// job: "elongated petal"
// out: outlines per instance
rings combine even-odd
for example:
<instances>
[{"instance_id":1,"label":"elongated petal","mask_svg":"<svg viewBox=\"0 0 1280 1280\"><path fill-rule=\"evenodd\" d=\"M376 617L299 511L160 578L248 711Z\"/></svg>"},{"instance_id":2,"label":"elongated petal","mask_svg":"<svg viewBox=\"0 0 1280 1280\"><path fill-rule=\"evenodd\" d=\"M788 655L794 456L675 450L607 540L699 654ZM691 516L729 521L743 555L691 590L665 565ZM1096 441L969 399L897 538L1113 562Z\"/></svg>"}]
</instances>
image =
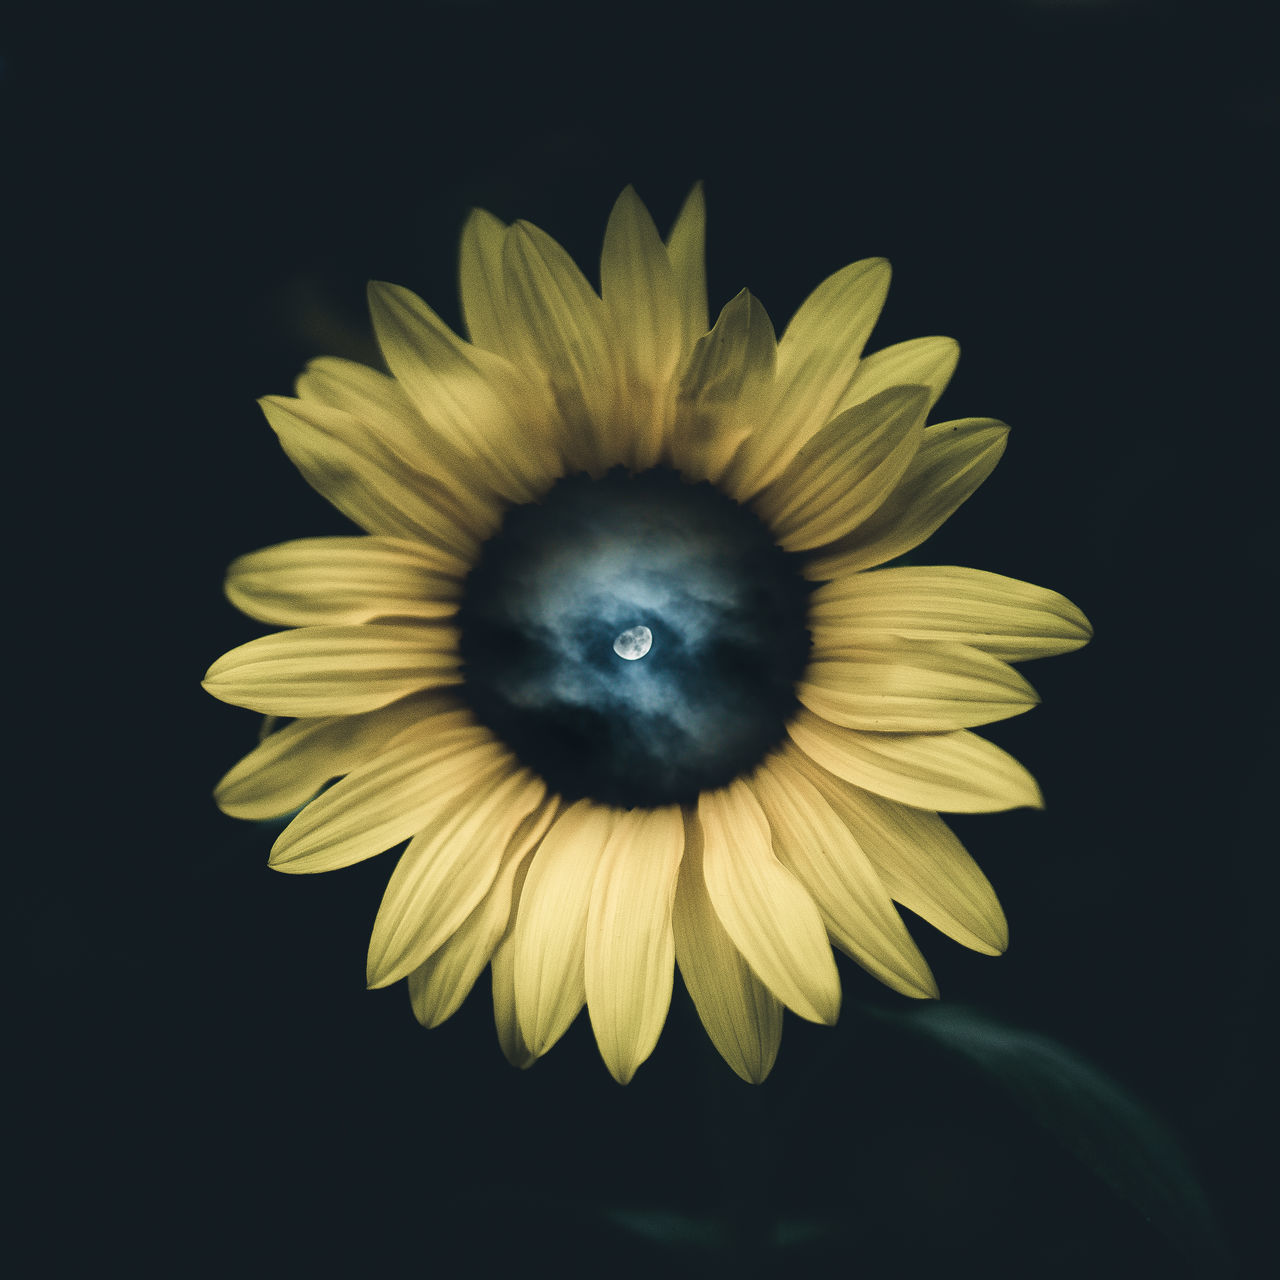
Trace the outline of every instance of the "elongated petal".
<instances>
[{"instance_id":1,"label":"elongated petal","mask_svg":"<svg viewBox=\"0 0 1280 1280\"><path fill-rule=\"evenodd\" d=\"M625 1085L655 1047L670 1005L674 968L675 944L670 917L684 841L684 824L679 806L621 812L600 862L590 896L585 947L585 992L589 1013L599 1049L614 1078Z\"/></svg>"},{"instance_id":2,"label":"elongated petal","mask_svg":"<svg viewBox=\"0 0 1280 1280\"><path fill-rule=\"evenodd\" d=\"M451 490L463 476L465 484L478 484L482 478L473 464L436 431L427 424L395 378L357 362L335 357L321 357L311 360L295 383L298 398L338 409L358 419L364 428L417 473L430 477L435 486Z\"/></svg>"},{"instance_id":3,"label":"elongated petal","mask_svg":"<svg viewBox=\"0 0 1280 1280\"><path fill-rule=\"evenodd\" d=\"M620 460L616 441L610 441L609 425L619 379L608 318L603 303L561 246L537 228L520 220L508 230L504 247L506 294L510 310L512 339L521 349L523 366L546 371L570 439L568 454L574 464L598 475Z\"/></svg>"},{"instance_id":4,"label":"elongated petal","mask_svg":"<svg viewBox=\"0 0 1280 1280\"><path fill-rule=\"evenodd\" d=\"M469 563L473 561L481 540L497 527L501 511L478 494L472 510L461 512L451 489L406 465L405 460L351 414L327 405L281 397L266 397L259 403L285 451L311 486L345 515L370 533L425 542Z\"/></svg>"},{"instance_id":5,"label":"elongated petal","mask_svg":"<svg viewBox=\"0 0 1280 1280\"><path fill-rule=\"evenodd\" d=\"M780 858L812 894L830 934L837 944L866 970L898 992L913 997L937 997L938 991L927 964L905 927L882 881L855 837L816 788L780 754L773 755L754 772L750 784L772 828L774 846Z\"/></svg>"},{"instance_id":6,"label":"elongated petal","mask_svg":"<svg viewBox=\"0 0 1280 1280\"><path fill-rule=\"evenodd\" d=\"M465 483L473 477L510 499L523 502L540 497L561 473L560 459L543 436L548 406L540 403L538 384L523 376L513 364L499 356L462 340L415 293L398 286L375 281L369 287L369 305L378 341L392 373L425 422L467 460L470 472L459 478Z\"/></svg>"},{"instance_id":7,"label":"elongated petal","mask_svg":"<svg viewBox=\"0 0 1280 1280\"><path fill-rule=\"evenodd\" d=\"M227 652L210 667L203 682L205 690L222 700L273 716L314 717L363 713L423 689L455 684L461 680L455 629L440 625L379 624L310 627L263 636Z\"/></svg>"},{"instance_id":8,"label":"elongated petal","mask_svg":"<svg viewBox=\"0 0 1280 1280\"><path fill-rule=\"evenodd\" d=\"M776 541L789 551L801 551L832 542L861 525L891 496L920 447L928 398L923 388L901 387L889 390L836 418L805 444L771 487L755 496L752 506L767 521ZM730 488L731 495L743 501L750 495Z\"/></svg>"},{"instance_id":9,"label":"elongated petal","mask_svg":"<svg viewBox=\"0 0 1280 1280\"><path fill-rule=\"evenodd\" d=\"M422 831L451 808L457 795L475 786L495 769L511 760L508 751L464 709L434 716L393 739L381 753L354 770L307 806L280 835L271 851L270 866L289 873L316 873L343 867L375 855Z\"/></svg>"},{"instance_id":10,"label":"elongated petal","mask_svg":"<svg viewBox=\"0 0 1280 1280\"><path fill-rule=\"evenodd\" d=\"M930 336L905 341L880 350L860 360L851 383L836 408L836 414L868 400L894 386L910 385L923 386L928 390L928 408L932 409L950 381L959 357L959 347L953 338Z\"/></svg>"},{"instance_id":11,"label":"elongated petal","mask_svg":"<svg viewBox=\"0 0 1280 1280\"><path fill-rule=\"evenodd\" d=\"M396 380L386 373L355 361L338 357L324 356L311 359L296 380L295 390L297 397L339 409L365 422L394 447L397 442L410 449L415 443L408 425L417 419L416 411Z\"/></svg>"},{"instance_id":12,"label":"elongated petal","mask_svg":"<svg viewBox=\"0 0 1280 1280\"><path fill-rule=\"evenodd\" d=\"M899 640L891 637L878 642L816 649L796 692L801 702L818 715L836 725L880 732L939 732L985 724L1027 711L1039 701L1034 691L1020 674L999 659L962 645Z\"/></svg>"},{"instance_id":13,"label":"elongated petal","mask_svg":"<svg viewBox=\"0 0 1280 1280\"><path fill-rule=\"evenodd\" d=\"M852 263L820 284L799 308L779 341L777 375L769 409L743 450L738 478L742 488L756 491L774 481L795 457L795 453L829 421L853 379L861 352L884 304L891 274L887 260L875 258Z\"/></svg>"},{"instance_id":14,"label":"elongated petal","mask_svg":"<svg viewBox=\"0 0 1280 1280\"><path fill-rule=\"evenodd\" d=\"M677 964L700 1018L716 1048L734 1071L749 1083L761 1083L772 1069L779 1048L783 1018L783 1005L755 975L721 923L706 888L703 864L703 832L696 815L686 816L686 842L673 909L673 921Z\"/></svg>"},{"instance_id":15,"label":"elongated petal","mask_svg":"<svg viewBox=\"0 0 1280 1280\"><path fill-rule=\"evenodd\" d=\"M406 976L449 939L488 893L499 870L505 850L526 817L535 810L545 797L545 784L525 768L516 768L510 759L475 781L475 785L457 796L449 808L410 841L390 879L374 925L368 953L367 980L371 989L386 986Z\"/></svg>"},{"instance_id":16,"label":"elongated petal","mask_svg":"<svg viewBox=\"0 0 1280 1280\"><path fill-rule=\"evenodd\" d=\"M553 800L546 800L523 819L502 856L502 863L487 894L447 942L408 975L408 988L414 1013L420 1023L429 1028L440 1025L456 1011L466 997L508 930L529 858L552 822L558 808Z\"/></svg>"},{"instance_id":17,"label":"elongated petal","mask_svg":"<svg viewBox=\"0 0 1280 1280\"><path fill-rule=\"evenodd\" d=\"M970 419L936 424L925 429L920 448L895 489L865 521L842 538L808 556L803 572L814 580L836 579L883 563L917 547L963 504L989 475L1004 452L1009 428L991 419Z\"/></svg>"},{"instance_id":18,"label":"elongated petal","mask_svg":"<svg viewBox=\"0 0 1280 1280\"><path fill-rule=\"evenodd\" d=\"M621 343L628 370L637 389L659 387L671 377L682 355L683 337L675 276L668 253L649 214L633 188L628 186L616 201L606 228L601 260L601 293L614 333Z\"/></svg>"},{"instance_id":19,"label":"elongated petal","mask_svg":"<svg viewBox=\"0 0 1280 1280\"><path fill-rule=\"evenodd\" d=\"M707 890L722 925L753 970L783 1003L810 1021L835 1023L840 1005L839 981L823 922L810 894L773 854L769 824L747 783L738 779L725 788L700 795L697 814L704 835L704 873Z\"/></svg>"},{"instance_id":20,"label":"elongated petal","mask_svg":"<svg viewBox=\"0 0 1280 1280\"><path fill-rule=\"evenodd\" d=\"M515 963L514 932L509 932L496 949L491 962L492 995L496 1030L503 1054L512 1065L522 1069L530 1067L538 1057L529 1048L520 1029L515 1000Z\"/></svg>"},{"instance_id":21,"label":"elongated petal","mask_svg":"<svg viewBox=\"0 0 1280 1280\"><path fill-rule=\"evenodd\" d=\"M523 1038L535 1057L545 1053L565 1032L585 1002L584 960L588 913L595 876L616 820L615 811L584 799L567 810L550 829L532 863L521 896L514 935L515 987L516 1010Z\"/></svg>"},{"instance_id":22,"label":"elongated petal","mask_svg":"<svg viewBox=\"0 0 1280 1280\"><path fill-rule=\"evenodd\" d=\"M672 266L683 322L685 346L689 346L709 329L705 261L705 201L702 186L699 182L691 190L678 215L667 242L667 248Z\"/></svg>"},{"instance_id":23,"label":"elongated petal","mask_svg":"<svg viewBox=\"0 0 1280 1280\"><path fill-rule=\"evenodd\" d=\"M1029 772L1006 752L967 730L931 734L873 733L839 727L802 708L787 725L788 735L810 758L830 772L871 792L919 808L953 812L989 812L1024 806L1042 808L1041 792Z\"/></svg>"},{"instance_id":24,"label":"elongated petal","mask_svg":"<svg viewBox=\"0 0 1280 1280\"><path fill-rule=\"evenodd\" d=\"M439 619L453 615L468 566L460 560L427 544L375 537L328 537L302 539L277 545L239 557L228 569L226 591L229 599L241 611L261 621L288 626L361 623L388 617Z\"/></svg>"},{"instance_id":25,"label":"elongated petal","mask_svg":"<svg viewBox=\"0 0 1280 1280\"><path fill-rule=\"evenodd\" d=\"M870 860L891 896L939 930L971 949L991 955L1002 953L1007 945L1008 933L1004 914L991 885L955 835L937 814L903 805L849 784L820 768L790 742L782 750L787 761L811 780L853 835Z\"/></svg>"},{"instance_id":26,"label":"elongated petal","mask_svg":"<svg viewBox=\"0 0 1280 1280\"><path fill-rule=\"evenodd\" d=\"M673 462L689 479L719 482L733 457L758 421L762 402L772 381L776 348L773 327L761 303L744 289L723 309L713 329L697 340L681 371L676 404L677 418L670 446Z\"/></svg>"},{"instance_id":27,"label":"elongated petal","mask_svg":"<svg viewBox=\"0 0 1280 1280\"><path fill-rule=\"evenodd\" d=\"M861 642L863 634L891 634L914 640L940 640L968 645L1010 662L1070 652L1086 643L1093 632L1082 611L1059 593L995 573L952 566L900 566L846 577L815 589L810 601L815 647Z\"/></svg>"},{"instance_id":28,"label":"elongated petal","mask_svg":"<svg viewBox=\"0 0 1280 1280\"><path fill-rule=\"evenodd\" d=\"M276 817L298 809L315 795L327 781L347 773L377 753L404 729L442 710L438 693L414 695L363 715L296 720L267 735L256 748L235 765L216 786L214 799L223 812L234 817L256 821Z\"/></svg>"},{"instance_id":29,"label":"elongated petal","mask_svg":"<svg viewBox=\"0 0 1280 1280\"><path fill-rule=\"evenodd\" d=\"M503 268L503 246L506 234L506 225L487 211L473 208L462 230L459 264L459 288L464 321L472 343L509 359L516 355L506 335L506 298Z\"/></svg>"}]
</instances>

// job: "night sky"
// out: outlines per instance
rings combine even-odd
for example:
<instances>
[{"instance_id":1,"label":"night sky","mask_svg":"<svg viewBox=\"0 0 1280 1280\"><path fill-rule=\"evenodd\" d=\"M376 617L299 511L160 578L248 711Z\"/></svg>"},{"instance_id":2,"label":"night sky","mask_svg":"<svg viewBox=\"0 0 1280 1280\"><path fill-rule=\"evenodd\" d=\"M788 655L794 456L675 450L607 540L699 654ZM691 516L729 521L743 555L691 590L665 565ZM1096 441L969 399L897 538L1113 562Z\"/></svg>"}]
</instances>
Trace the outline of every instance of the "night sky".
<instances>
[{"instance_id":1,"label":"night sky","mask_svg":"<svg viewBox=\"0 0 1280 1280\"><path fill-rule=\"evenodd\" d=\"M1266 1219L1260 1044L1273 1002L1274 408L1262 392L1275 352L1274 172L1280 103L1264 4L1010 0L962 4L906 2L825 12L453 4L32 10L0 29L12 363L6 387L16 700L9 719L15 778L4 928L14 1085L6 1149L22 1191L6 1234L23 1275L378 1275L390 1265L424 1274L705 1275L1022 1276L1223 1276L1256 1274ZM363 294L370 278L407 284L457 324L456 239L471 206L544 227L594 276L608 209L631 182L665 231L696 180L706 183L711 314L747 285L778 328L819 280L856 258L888 256L895 279L870 349L929 333L956 337L962 361L932 420L990 415L1012 424L1009 450L990 481L918 554L921 563L970 565L1047 585L1077 601L1097 629L1088 649L1025 667L1044 705L983 732L1033 769L1048 807L953 822L1000 895L1012 925L1007 956L981 957L909 919L945 995L941 1020L911 1022L912 1005L842 960L846 1012L835 1031L788 1018L777 1069L753 1091L716 1058L679 986L659 1049L624 1090L600 1063L585 1015L534 1070L515 1072L496 1046L486 979L450 1023L422 1031L402 989L364 991L364 950L392 857L322 876L280 876L265 866L274 829L222 817L210 788L253 743L258 719L203 695L198 680L214 657L264 631L222 599L224 565L258 546L351 528L297 476L256 407L319 353L374 359ZM1018 1089L1049 1076L1069 1082L1047 1105ZM985 1057L1015 1044L1024 1072L1006 1078Z\"/></svg>"}]
</instances>

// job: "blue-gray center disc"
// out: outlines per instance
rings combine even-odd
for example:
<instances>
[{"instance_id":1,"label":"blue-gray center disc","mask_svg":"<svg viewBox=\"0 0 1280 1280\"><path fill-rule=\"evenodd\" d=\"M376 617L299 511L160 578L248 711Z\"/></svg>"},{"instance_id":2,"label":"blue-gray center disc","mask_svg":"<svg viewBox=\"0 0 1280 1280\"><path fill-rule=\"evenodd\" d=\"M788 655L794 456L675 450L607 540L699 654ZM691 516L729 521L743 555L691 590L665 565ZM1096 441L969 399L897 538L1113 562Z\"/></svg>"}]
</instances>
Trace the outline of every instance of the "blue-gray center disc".
<instances>
[{"instance_id":1,"label":"blue-gray center disc","mask_svg":"<svg viewBox=\"0 0 1280 1280\"><path fill-rule=\"evenodd\" d=\"M581 475L563 479L540 501L511 509L468 577L459 615L465 694L478 718L561 795L626 807L688 802L751 769L780 741L796 704L794 689L808 659L807 586L793 557L779 550L758 518L707 483L689 484L667 468L632 475L619 468L597 481Z\"/></svg>"}]
</instances>

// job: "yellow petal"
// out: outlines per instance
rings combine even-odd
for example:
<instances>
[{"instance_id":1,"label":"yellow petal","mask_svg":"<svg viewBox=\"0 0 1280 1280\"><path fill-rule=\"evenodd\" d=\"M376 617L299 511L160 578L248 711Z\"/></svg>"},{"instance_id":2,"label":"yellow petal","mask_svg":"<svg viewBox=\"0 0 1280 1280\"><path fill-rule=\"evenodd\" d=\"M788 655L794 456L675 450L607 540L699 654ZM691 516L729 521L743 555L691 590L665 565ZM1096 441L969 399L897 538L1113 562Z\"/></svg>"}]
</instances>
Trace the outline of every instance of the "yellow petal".
<instances>
[{"instance_id":1,"label":"yellow petal","mask_svg":"<svg viewBox=\"0 0 1280 1280\"><path fill-rule=\"evenodd\" d=\"M239 610L263 622L288 626L361 623L389 617L439 619L453 615L468 565L463 561L427 544L377 537L323 537L291 541L241 556L228 567L226 595Z\"/></svg>"},{"instance_id":2,"label":"yellow petal","mask_svg":"<svg viewBox=\"0 0 1280 1280\"><path fill-rule=\"evenodd\" d=\"M524 377L514 365L497 355L461 340L427 304L406 288L375 281L369 287L370 312L381 349L392 373L427 425L448 442L480 482L513 501L524 502L540 497L562 472L559 456L550 446L545 431L549 406L543 400L537 384Z\"/></svg>"},{"instance_id":3,"label":"yellow petal","mask_svg":"<svg viewBox=\"0 0 1280 1280\"><path fill-rule=\"evenodd\" d=\"M620 346L618 354L623 373L620 399L613 412L644 438L635 442L635 466L642 468L654 465L660 456L668 417L673 374L683 354L684 341L675 279L668 253L649 214L633 189L628 186L615 204L606 229L601 261L602 297L609 320Z\"/></svg>"},{"instance_id":4,"label":"yellow petal","mask_svg":"<svg viewBox=\"0 0 1280 1280\"><path fill-rule=\"evenodd\" d=\"M471 564L483 539L497 529L501 509L476 492L470 509L461 508L452 488L414 470L369 428L350 414L327 405L281 397L266 397L259 403L288 456L311 486L345 515L370 533L425 542Z\"/></svg>"},{"instance_id":5,"label":"yellow petal","mask_svg":"<svg viewBox=\"0 0 1280 1280\"><path fill-rule=\"evenodd\" d=\"M895 489L921 446L927 398L924 388L896 387L840 415L802 446L772 486L755 496L751 505L768 524L776 541L788 551L804 551L836 540L864 523ZM730 484L729 492L741 502L751 496Z\"/></svg>"},{"instance_id":6,"label":"yellow petal","mask_svg":"<svg viewBox=\"0 0 1280 1280\"><path fill-rule=\"evenodd\" d=\"M758 421L763 399L772 383L776 346L772 323L760 302L744 289L721 312L714 328L695 343L681 370L676 401L676 420L670 445L673 464L690 479L720 482L728 465Z\"/></svg>"},{"instance_id":7,"label":"yellow petal","mask_svg":"<svg viewBox=\"0 0 1280 1280\"><path fill-rule=\"evenodd\" d=\"M748 785L740 779L722 789L700 795L697 815L704 835L704 877L709 896L722 925L751 968L784 1004L806 1019L831 1024L837 1020L840 1002L839 981L823 922L810 894L773 854L769 824Z\"/></svg>"},{"instance_id":8,"label":"yellow petal","mask_svg":"<svg viewBox=\"0 0 1280 1280\"><path fill-rule=\"evenodd\" d=\"M610 426L619 380L608 316L602 303L563 248L539 229L521 220L508 230L503 252L511 337L521 350L523 366L544 372L549 378L568 439L567 455L573 465L597 475L622 460L618 442L611 437Z\"/></svg>"},{"instance_id":9,"label":"yellow petal","mask_svg":"<svg viewBox=\"0 0 1280 1280\"><path fill-rule=\"evenodd\" d=\"M683 320L684 342L686 349L709 328L705 262L705 201L702 186L699 182L691 190L678 215L667 242L667 250L671 262Z\"/></svg>"},{"instance_id":10,"label":"yellow petal","mask_svg":"<svg viewBox=\"0 0 1280 1280\"><path fill-rule=\"evenodd\" d=\"M1023 677L1001 660L962 645L867 637L865 644L815 648L803 679L797 686L797 695L804 706L835 725L880 732L939 732L991 723L1029 710L1039 699Z\"/></svg>"},{"instance_id":11,"label":"yellow petal","mask_svg":"<svg viewBox=\"0 0 1280 1280\"><path fill-rule=\"evenodd\" d=\"M522 892L514 933L515 1001L522 1036L533 1055L541 1056L563 1035L585 1002L584 958L588 915L594 878L616 820L616 812L586 799L572 806L554 823L534 858Z\"/></svg>"},{"instance_id":12,"label":"yellow petal","mask_svg":"<svg viewBox=\"0 0 1280 1280\"><path fill-rule=\"evenodd\" d=\"M858 365L852 381L836 408L837 413L868 400L894 386L911 385L927 387L928 393L928 408L932 409L950 381L959 357L959 347L953 338L930 336L905 341L880 350L862 360Z\"/></svg>"},{"instance_id":13,"label":"yellow petal","mask_svg":"<svg viewBox=\"0 0 1280 1280\"><path fill-rule=\"evenodd\" d=\"M783 746L784 758L813 782L865 852L892 898L964 946L989 955L1003 953L1008 941L1007 923L993 888L964 847L938 815L886 799L840 780L816 765L790 742Z\"/></svg>"},{"instance_id":14,"label":"yellow petal","mask_svg":"<svg viewBox=\"0 0 1280 1280\"><path fill-rule=\"evenodd\" d=\"M506 232L506 225L487 211L473 208L464 226L461 238L459 266L460 297L465 324L472 343L511 360L515 354L506 335L506 297L503 270L503 248Z\"/></svg>"},{"instance_id":15,"label":"yellow petal","mask_svg":"<svg viewBox=\"0 0 1280 1280\"><path fill-rule=\"evenodd\" d=\"M414 1013L421 1024L431 1029L449 1018L463 1002L509 927L530 856L555 817L557 805L549 799L532 811L521 823L502 856L502 863L488 892L448 941L408 975L408 988Z\"/></svg>"},{"instance_id":16,"label":"yellow petal","mask_svg":"<svg viewBox=\"0 0 1280 1280\"><path fill-rule=\"evenodd\" d=\"M260 637L227 652L208 669L203 687L218 699L270 715L306 717L359 714L422 690L461 682L456 629L440 625L376 623L356 626L307 627Z\"/></svg>"},{"instance_id":17,"label":"yellow petal","mask_svg":"<svg viewBox=\"0 0 1280 1280\"><path fill-rule=\"evenodd\" d=\"M357 362L334 357L321 357L311 360L296 382L296 394L300 399L335 408L351 415L416 472L430 477L435 485L452 489L461 473L475 483L480 480L474 463L470 463L440 433L428 426L395 378Z\"/></svg>"},{"instance_id":18,"label":"yellow petal","mask_svg":"<svg viewBox=\"0 0 1280 1280\"><path fill-rule=\"evenodd\" d=\"M991 419L970 419L936 424L925 429L920 447L895 489L867 520L837 541L805 558L804 574L815 580L835 579L884 563L918 546L963 504L989 475L1004 451L1009 428Z\"/></svg>"},{"instance_id":19,"label":"yellow petal","mask_svg":"<svg viewBox=\"0 0 1280 1280\"><path fill-rule=\"evenodd\" d=\"M748 1083L760 1083L767 1077L776 1059L782 1031L783 1005L755 975L719 921L704 881L702 828L695 814L687 815L686 843L672 912L677 964L700 1018L717 1049L734 1071Z\"/></svg>"},{"instance_id":20,"label":"yellow petal","mask_svg":"<svg viewBox=\"0 0 1280 1280\"><path fill-rule=\"evenodd\" d=\"M427 828L450 809L458 795L476 786L493 771L510 764L510 753L485 729L476 725L469 711L457 710L428 718L390 741L382 752L357 768L310 803L279 836L271 852L270 866L289 873L326 872L374 856Z\"/></svg>"},{"instance_id":21,"label":"yellow petal","mask_svg":"<svg viewBox=\"0 0 1280 1280\"><path fill-rule=\"evenodd\" d=\"M1086 643L1092 635L1090 624L1078 608L1059 593L995 573L952 566L900 566L847 576L817 588L811 597L810 612L815 648L860 642L864 633L927 641L938 640L968 645L1010 662L1070 652Z\"/></svg>"},{"instance_id":22,"label":"yellow petal","mask_svg":"<svg viewBox=\"0 0 1280 1280\"><path fill-rule=\"evenodd\" d=\"M671 918L677 876L684 843L683 819L679 806L621 812L601 859L591 891L585 946L585 991L589 1014L601 1055L618 1083L627 1084L656 1044L670 1005L675 955Z\"/></svg>"},{"instance_id":23,"label":"yellow petal","mask_svg":"<svg viewBox=\"0 0 1280 1280\"><path fill-rule=\"evenodd\" d=\"M453 936L491 888L508 845L527 816L540 805L545 795L545 784L525 768L516 768L510 759L475 782L409 842L390 879L372 931L367 962L368 987L384 987L406 976Z\"/></svg>"},{"instance_id":24,"label":"yellow petal","mask_svg":"<svg viewBox=\"0 0 1280 1280\"><path fill-rule=\"evenodd\" d=\"M772 482L794 458L797 449L811 439L831 418L854 377L860 355L883 306L891 275L888 262L877 257L852 263L820 284L801 305L779 341L776 382L768 411L743 449L736 478L741 488L754 491Z\"/></svg>"},{"instance_id":25,"label":"yellow petal","mask_svg":"<svg viewBox=\"0 0 1280 1280\"><path fill-rule=\"evenodd\" d=\"M812 760L838 777L877 794L919 808L955 812L989 812L1024 806L1043 807L1038 785L1027 770L1003 750L965 729L946 733L874 733L839 727L801 708L786 726L791 738Z\"/></svg>"},{"instance_id":26,"label":"yellow petal","mask_svg":"<svg viewBox=\"0 0 1280 1280\"><path fill-rule=\"evenodd\" d=\"M215 802L227 815L248 820L260 820L279 816L300 808L331 779L344 775L371 757L407 727L441 711L438 693L417 694L362 715L295 720L267 736L226 774L215 789Z\"/></svg>"},{"instance_id":27,"label":"yellow petal","mask_svg":"<svg viewBox=\"0 0 1280 1280\"><path fill-rule=\"evenodd\" d=\"M832 938L852 958L874 976L902 994L914 997L937 997L937 987L926 962L902 922L885 887L858 841L815 787L779 753L764 761L752 775L751 786L772 828L774 846L781 860L811 892Z\"/></svg>"},{"instance_id":28,"label":"yellow petal","mask_svg":"<svg viewBox=\"0 0 1280 1280\"><path fill-rule=\"evenodd\" d=\"M523 1037L516 1012L515 997L514 932L509 932L495 951L491 962L492 994L496 1030L503 1054L512 1065L524 1069L532 1065L538 1056L531 1051Z\"/></svg>"}]
</instances>

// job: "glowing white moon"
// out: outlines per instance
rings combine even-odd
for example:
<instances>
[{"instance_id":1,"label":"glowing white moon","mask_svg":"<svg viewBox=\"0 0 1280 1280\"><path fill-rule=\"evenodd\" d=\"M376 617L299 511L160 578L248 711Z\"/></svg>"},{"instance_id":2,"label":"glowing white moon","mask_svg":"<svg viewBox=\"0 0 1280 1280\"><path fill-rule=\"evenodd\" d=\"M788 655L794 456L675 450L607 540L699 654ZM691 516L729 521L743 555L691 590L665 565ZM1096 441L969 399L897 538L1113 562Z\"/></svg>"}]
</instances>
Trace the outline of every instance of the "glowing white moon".
<instances>
[{"instance_id":1,"label":"glowing white moon","mask_svg":"<svg viewBox=\"0 0 1280 1280\"><path fill-rule=\"evenodd\" d=\"M651 649L653 638L651 630L642 624L622 631L615 639L613 643L614 652L620 657L627 660L636 660L645 656Z\"/></svg>"}]
</instances>

